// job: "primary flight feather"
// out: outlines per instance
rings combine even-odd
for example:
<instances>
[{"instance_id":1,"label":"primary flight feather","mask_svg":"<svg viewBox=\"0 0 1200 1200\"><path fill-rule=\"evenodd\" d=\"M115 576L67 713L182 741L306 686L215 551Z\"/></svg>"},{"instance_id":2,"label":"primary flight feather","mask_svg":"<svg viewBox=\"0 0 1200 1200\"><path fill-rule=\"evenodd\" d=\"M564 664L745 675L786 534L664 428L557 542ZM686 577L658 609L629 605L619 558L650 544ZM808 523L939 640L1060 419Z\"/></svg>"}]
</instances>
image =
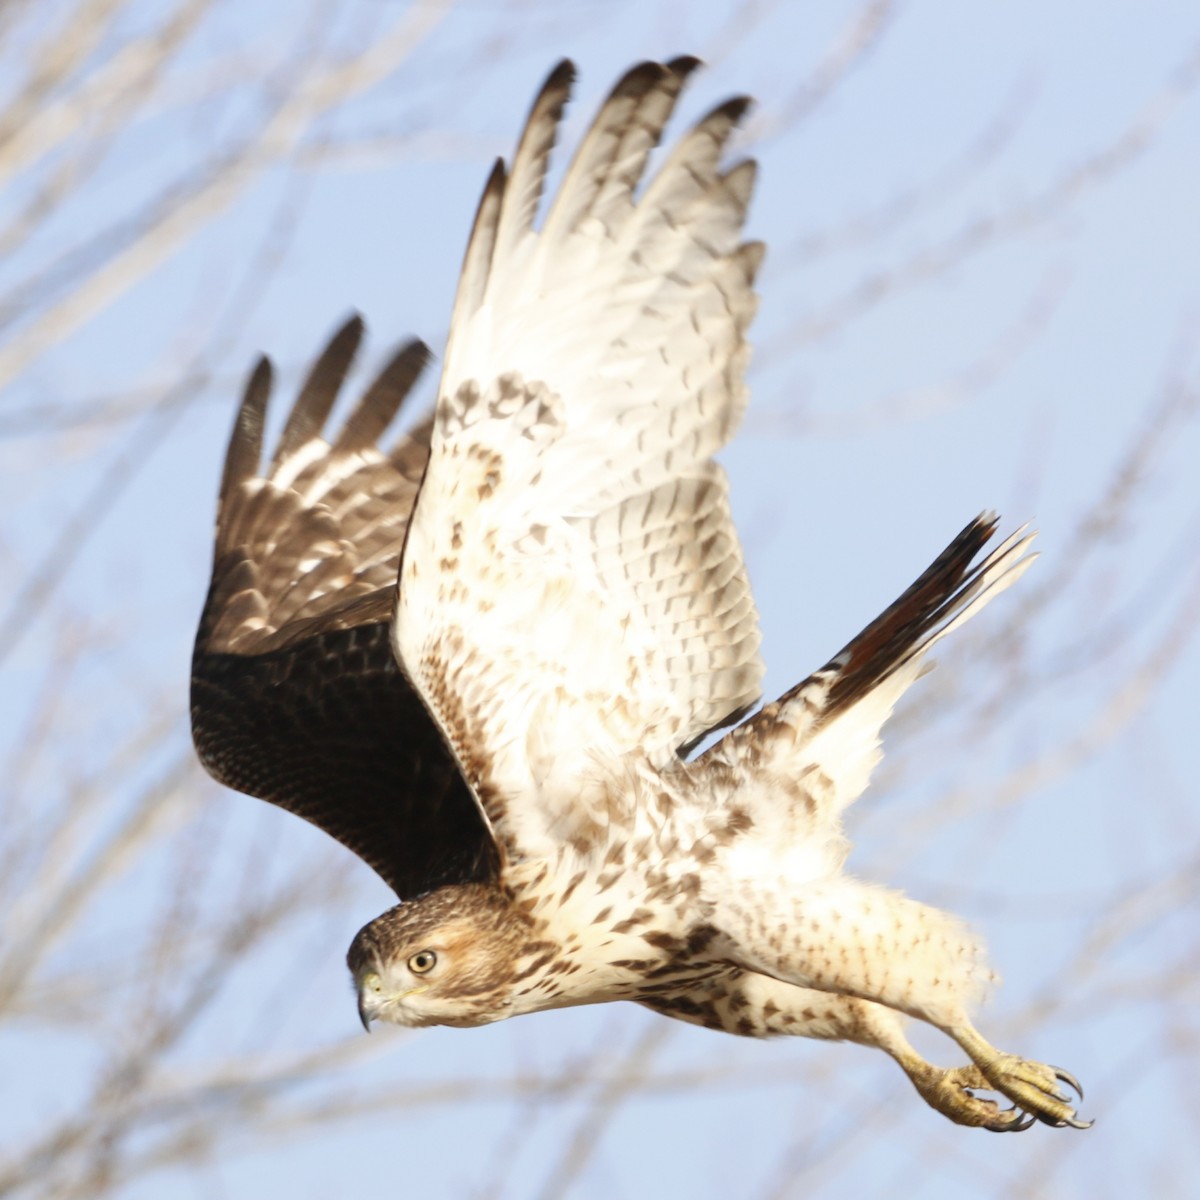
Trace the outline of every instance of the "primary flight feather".
<instances>
[{"instance_id":1,"label":"primary flight feather","mask_svg":"<svg viewBox=\"0 0 1200 1200\"><path fill-rule=\"evenodd\" d=\"M1033 1122L1082 1126L1060 1082L1079 1088L1069 1073L994 1050L972 1025L971 1010L990 977L978 941L953 917L843 874L842 810L861 793L879 756L879 730L939 639L1012 584L1033 560L1021 531L988 553L995 517L975 519L905 594L815 674L747 719L763 679L757 617L716 453L734 433L747 398L744 376L762 245L742 238L756 168L724 158L747 101L720 104L680 138L648 180L648 165L696 59L633 67L604 101L554 196L544 203L546 171L575 71L562 62L539 91L510 167L497 162L484 190L464 261L434 413L384 451L379 445L428 356L419 342L401 349L334 434L323 433L363 330L355 318L337 334L306 380L268 463L261 461L270 367L252 374L231 441L220 492L213 576L195 648L192 723L199 756L217 779L305 816L355 851L395 889L402 902L359 932L348 954L364 1023L475 1025L542 1008L629 998L676 1018L746 1035L796 1034L876 1045L897 1060L927 1102L957 1122L1005 1132ZM970 1063L947 1071L924 1062L903 1036L906 1016L928 1021L957 1041ZM703 736L734 727L696 760L685 755Z\"/></svg>"}]
</instances>

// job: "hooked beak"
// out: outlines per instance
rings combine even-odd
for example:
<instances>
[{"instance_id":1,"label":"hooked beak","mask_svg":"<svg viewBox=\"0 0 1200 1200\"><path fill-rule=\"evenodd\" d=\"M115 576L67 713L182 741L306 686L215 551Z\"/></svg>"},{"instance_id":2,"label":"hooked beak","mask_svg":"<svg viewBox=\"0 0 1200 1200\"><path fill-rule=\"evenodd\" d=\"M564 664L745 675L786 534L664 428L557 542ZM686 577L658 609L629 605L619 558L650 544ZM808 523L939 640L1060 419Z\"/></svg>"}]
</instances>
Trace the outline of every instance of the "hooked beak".
<instances>
[{"instance_id":1,"label":"hooked beak","mask_svg":"<svg viewBox=\"0 0 1200 1200\"><path fill-rule=\"evenodd\" d=\"M356 977L357 1006L359 1017L365 1031L370 1032L370 1023L378 1013L383 1002L381 979L377 971L371 970Z\"/></svg>"}]
</instances>

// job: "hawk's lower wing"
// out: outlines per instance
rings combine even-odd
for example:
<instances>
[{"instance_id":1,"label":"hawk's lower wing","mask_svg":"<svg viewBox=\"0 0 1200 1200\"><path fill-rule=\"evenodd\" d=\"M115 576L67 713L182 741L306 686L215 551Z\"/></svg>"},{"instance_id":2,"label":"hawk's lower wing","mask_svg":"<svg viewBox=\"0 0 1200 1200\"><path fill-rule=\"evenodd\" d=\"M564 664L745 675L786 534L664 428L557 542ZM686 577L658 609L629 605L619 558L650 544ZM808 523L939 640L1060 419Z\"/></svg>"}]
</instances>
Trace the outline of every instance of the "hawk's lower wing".
<instances>
[{"instance_id":1,"label":"hawk's lower wing","mask_svg":"<svg viewBox=\"0 0 1200 1200\"><path fill-rule=\"evenodd\" d=\"M400 551L427 454L428 425L384 453L377 444L426 361L425 348L414 342L396 354L330 443L321 433L361 336L362 324L355 318L336 335L306 380L269 465L260 465L263 425L271 383L270 367L262 362L249 382L231 440L219 500L213 575L194 651L191 706L194 741L203 764L219 781L297 813L350 847L404 897L446 882L487 877L495 870L495 848L478 809L435 725L396 664L389 637Z\"/></svg>"},{"instance_id":2,"label":"hawk's lower wing","mask_svg":"<svg viewBox=\"0 0 1200 1200\"><path fill-rule=\"evenodd\" d=\"M721 151L747 103L735 99L714 110L680 140L655 178L634 196L694 59L635 67L619 81L586 135L539 230L533 229L549 154L574 72L560 64L537 98L509 173L498 163L482 198L460 281L425 478L404 555L396 630L399 658L446 734L498 832L519 830L523 844L552 828L555 842L572 837L587 820L588 784L633 752L660 764L756 699L762 674L757 619L721 472L710 457L730 438L744 408L745 331L756 307L752 286L763 248L739 240L755 174L751 162L721 169Z\"/></svg>"}]
</instances>

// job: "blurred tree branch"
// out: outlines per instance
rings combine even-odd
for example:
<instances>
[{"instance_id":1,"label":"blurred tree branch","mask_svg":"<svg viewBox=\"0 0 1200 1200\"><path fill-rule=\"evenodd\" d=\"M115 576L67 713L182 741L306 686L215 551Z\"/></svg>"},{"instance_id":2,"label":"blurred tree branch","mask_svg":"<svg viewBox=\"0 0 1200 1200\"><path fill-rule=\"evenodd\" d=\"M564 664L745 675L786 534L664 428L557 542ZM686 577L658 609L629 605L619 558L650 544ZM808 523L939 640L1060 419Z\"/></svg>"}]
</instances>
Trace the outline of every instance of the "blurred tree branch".
<instances>
[{"instance_id":1,"label":"blurred tree branch","mask_svg":"<svg viewBox=\"0 0 1200 1200\"><path fill-rule=\"evenodd\" d=\"M7 387L1 446L63 484L52 522L29 537L14 484L0 625L0 662L12 673L0 805L0 1037L78 1050L51 1102L30 1082L29 1116L4 1131L0 1196L101 1197L218 1156L370 1123L500 1108L513 1114L488 1158L488 1194L567 1196L592 1182L622 1112L653 1098L756 1096L792 1087L808 1106L773 1162L762 1163L762 1195L817 1195L875 1138L896 1134L909 1160L975 1164L970 1152L929 1125L897 1122L909 1085L885 1064L864 1083L852 1051L781 1048L768 1067L719 1040L631 1010L593 1047L527 1066L447 1067L436 1080L372 1073L382 1056L417 1054L422 1037L306 1036L294 1046L281 1026L301 987L286 951L347 922L362 875L335 847L292 859L253 802L221 795L195 765L184 725L184 686L145 645L140 621L153 603L125 579L128 546L146 547L144 529L117 530L122 501L179 437L197 403L227 403L242 373L229 356L291 252L310 182L321 173L390 163L416 152L474 156L483 141L451 120L505 58L529 49L523 31L603 25L609 6L563 10L514 1L469 14L480 30L450 48L436 36L457 6L438 0L375 7L317 2L295 7L286 25L213 53L212 22L238 16L228 0L67 0L52 7L0 6L0 58L10 70L0 109L0 379ZM1194 651L1200 606L1195 499L1163 505L1180 483L1172 452L1196 431L1195 332L1187 325L1156 394L1152 384L1101 490L1079 503L1072 534L985 627L972 628L889 728L888 756L860 822L866 843L857 867L928 883L928 897L1017 920L1059 917L1087 923L1072 953L1007 1010L1007 1037L1079 1017L1091 1027L1136 1004L1147 1041L1114 1058L1110 1095L1125 1074L1149 1073L1170 1054L1195 1056L1196 931L1177 933L1178 914L1195 906L1200 835L1185 788L1164 786L1150 820L1172 825L1178 845L1169 862L1116 861L1111 876L1076 886L989 876L989 844L1048 794L1133 738ZM1075 150L1027 197L966 220L947 215L932 244L830 285L764 342L758 365L776 379L859 320L1097 200L1155 147L1196 91L1200 60L1193 49L1126 121L1091 150ZM126 296L150 291L155 275L281 166L292 172L287 194L219 305L199 296L194 319L159 364L170 385L47 396L38 371ZM879 454L894 426L964 406L1026 364L1073 284L1062 272L1047 269L977 351L948 346L923 385L832 416L755 403L749 428L777 435L841 436ZM1034 105L1023 83L927 176L879 190L881 199L815 232L777 239L770 285L917 228L1009 154ZM790 49L764 67L764 100L750 137L762 148L831 111L871 68L907 15L904 5L857 3L802 70ZM786 5L731 4L711 42L715 58L759 44ZM421 85L394 121L338 124L369 91L412 69ZM999 1196L1052 1188L1059 1159L1047 1148L984 1179ZM128 612L98 614L86 552L111 560L109 586L128 590ZM533 1182L508 1176L512 1156L544 1129L555 1140ZM1169 933L1172 949L1145 975L1123 969L1129 945ZM974 814L951 872L930 869L927 848ZM1153 531L1152 567L1131 573L1124 551ZM1121 839L1129 799L1104 809ZM357 51L335 36L338 20L355 23ZM710 1059L680 1061L682 1046L712 1047ZM147 144L167 165L140 175ZM262 1043L238 1047L256 1020ZM587 106L605 80L587 79Z\"/></svg>"}]
</instances>

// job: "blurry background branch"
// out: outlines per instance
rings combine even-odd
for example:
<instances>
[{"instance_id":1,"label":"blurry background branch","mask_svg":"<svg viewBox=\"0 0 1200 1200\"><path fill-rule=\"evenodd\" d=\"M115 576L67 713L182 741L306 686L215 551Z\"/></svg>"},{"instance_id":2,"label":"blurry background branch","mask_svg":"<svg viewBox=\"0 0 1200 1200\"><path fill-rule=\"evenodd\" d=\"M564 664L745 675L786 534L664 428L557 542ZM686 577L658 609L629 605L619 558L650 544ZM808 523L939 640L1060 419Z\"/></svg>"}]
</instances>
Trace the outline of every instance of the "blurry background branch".
<instances>
[{"instance_id":1,"label":"blurry background branch","mask_svg":"<svg viewBox=\"0 0 1200 1200\"><path fill-rule=\"evenodd\" d=\"M815 10L762 0L718 4L316 0L279 10L221 0L61 0L0 7L0 447L3 458L0 775L0 1196L77 1197L260 1193L351 1194L389 1177L432 1195L830 1195L905 1190L915 1195L1181 1192L1200 1166L1183 1114L1195 1111L1199 832L1192 755L1200 570L1200 338L1196 327L1198 66L1195 22L1082 29L1024 5L989 13L849 0ZM1009 982L987 1016L996 1038L1079 1069L1101 1122L1090 1141L973 1138L928 1116L891 1064L851 1048L723 1039L622 1005L545 1015L482 1031L359 1036L340 958L354 929L392 901L361 865L292 818L215 788L192 760L185 687L192 624L203 596L220 450L243 373L263 348L294 378L328 329L357 306L378 330L373 355L413 332L434 340L444 327L465 232L490 157L507 150L538 79L563 52L583 68L567 141L617 73L637 56L706 53L690 116L736 90L760 101L743 147L765 168L751 231L771 243L746 431L726 456L764 620L770 691L783 691L875 614L979 506L1038 516L1044 559L1024 583L954 642L890 727L878 785L853 813L854 869L963 912L984 928Z\"/></svg>"}]
</instances>

